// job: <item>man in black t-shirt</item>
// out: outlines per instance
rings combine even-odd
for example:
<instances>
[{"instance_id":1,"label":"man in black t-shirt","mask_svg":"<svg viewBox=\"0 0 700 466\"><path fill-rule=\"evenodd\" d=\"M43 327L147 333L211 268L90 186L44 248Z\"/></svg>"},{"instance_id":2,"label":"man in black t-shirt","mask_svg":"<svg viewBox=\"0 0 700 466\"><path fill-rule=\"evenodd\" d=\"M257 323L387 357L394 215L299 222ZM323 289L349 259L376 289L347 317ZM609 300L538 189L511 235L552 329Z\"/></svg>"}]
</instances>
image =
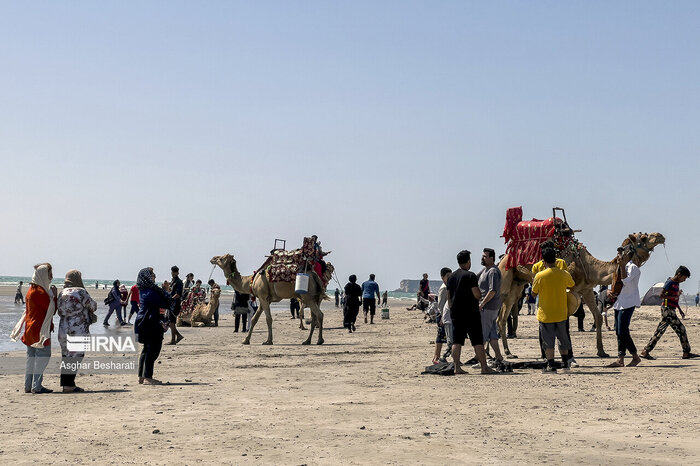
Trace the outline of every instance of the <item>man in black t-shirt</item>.
<instances>
[{"instance_id":1,"label":"man in black t-shirt","mask_svg":"<svg viewBox=\"0 0 700 466\"><path fill-rule=\"evenodd\" d=\"M419 290L421 294L421 295L424 299L428 299L428 298L430 291L429 285L428 274L424 273L422 279L419 284Z\"/></svg>"},{"instance_id":2,"label":"man in black t-shirt","mask_svg":"<svg viewBox=\"0 0 700 466\"><path fill-rule=\"evenodd\" d=\"M487 374L495 372L487 366L485 352L483 344L483 337L479 307L479 300L481 296L476 275L469 270L471 266L470 252L466 249L458 253L457 258L459 269L453 272L447 283L449 294L449 302L453 328L453 338L452 355L454 362L455 375L467 373L461 368L461 349L465 342L467 334L474 349L477 358L481 365L481 374Z\"/></svg>"},{"instance_id":3,"label":"man in black t-shirt","mask_svg":"<svg viewBox=\"0 0 700 466\"><path fill-rule=\"evenodd\" d=\"M172 301L172 306L168 313L169 322L169 326L171 333L171 340L167 345L174 345L180 342L185 337L177 330L176 321L181 309L181 302L183 290L183 283L179 276L179 268L176 266L172 266L171 269L172 280L170 286L170 290Z\"/></svg>"}]
</instances>

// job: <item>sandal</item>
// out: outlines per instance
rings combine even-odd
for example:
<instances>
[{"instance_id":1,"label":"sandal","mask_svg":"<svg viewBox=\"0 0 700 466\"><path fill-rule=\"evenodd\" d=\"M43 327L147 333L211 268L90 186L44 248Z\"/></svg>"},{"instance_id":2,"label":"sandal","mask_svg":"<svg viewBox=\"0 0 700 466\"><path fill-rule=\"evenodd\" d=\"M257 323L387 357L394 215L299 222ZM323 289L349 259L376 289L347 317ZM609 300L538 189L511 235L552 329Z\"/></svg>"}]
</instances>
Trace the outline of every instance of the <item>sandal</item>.
<instances>
[{"instance_id":1,"label":"sandal","mask_svg":"<svg viewBox=\"0 0 700 466\"><path fill-rule=\"evenodd\" d=\"M649 354L643 355L640 354L639 356L644 359L651 360L655 360L657 359Z\"/></svg>"}]
</instances>

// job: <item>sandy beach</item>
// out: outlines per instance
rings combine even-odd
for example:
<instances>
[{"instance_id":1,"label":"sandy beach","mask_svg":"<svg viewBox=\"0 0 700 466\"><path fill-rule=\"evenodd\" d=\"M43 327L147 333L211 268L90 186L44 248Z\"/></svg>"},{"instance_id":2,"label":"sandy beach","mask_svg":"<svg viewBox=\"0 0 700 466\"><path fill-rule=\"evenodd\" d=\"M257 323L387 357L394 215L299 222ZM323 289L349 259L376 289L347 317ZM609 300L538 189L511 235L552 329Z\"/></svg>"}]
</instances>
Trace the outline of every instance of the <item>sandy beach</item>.
<instances>
[{"instance_id":1,"label":"sandy beach","mask_svg":"<svg viewBox=\"0 0 700 466\"><path fill-rule=\"evenodd\" d=\"M185 339L177 346L164 346L154 375L169 384L161 386L139 386L134 374L79 375L77 381L89 393L33 395L22 393L22 375L0 375L0 388L7 417L0 432L0 461L11 463L230 464L443 464L457 462L471 464L574 463L685 464L700 462L699 426L696 421L699 392L700 360L682 360L677 337L670 329L654 351L657 361L644 361L638 368L610 369L602 367L613 360L595 358L594 333L573 331L572 338L580 368L548 375L535 370L517 370L512 374L481 376L472 368L469 375L449 377L419 375L431 358L436 326L424 323L420 312L405 310L406 302L391 302L391 320L378 319L376 325L359 324L356 334L342 330L342 312L325 302L325 345L300 346L307 334L283 311L274 312L275 346L263 346L265 326L257 326L250 346L241 345L242 336L235 333L226 297L219 328L182 328ZM511 349L522 359L534 359L537 353L535 317L521 315L519 338L511 341ZM657 324L657 308L639 308L632 322L632 336L641 348ZM700 345L699 311L691 307L686 324L691 344ZM604 332L605 350L615 354L615 332ZM46 375L45 385L59 392L58 375ZM25 358L21 351L1 353L0 358ZM54 336L53 359L61 356Z\"/></svg>"}]
</instances>

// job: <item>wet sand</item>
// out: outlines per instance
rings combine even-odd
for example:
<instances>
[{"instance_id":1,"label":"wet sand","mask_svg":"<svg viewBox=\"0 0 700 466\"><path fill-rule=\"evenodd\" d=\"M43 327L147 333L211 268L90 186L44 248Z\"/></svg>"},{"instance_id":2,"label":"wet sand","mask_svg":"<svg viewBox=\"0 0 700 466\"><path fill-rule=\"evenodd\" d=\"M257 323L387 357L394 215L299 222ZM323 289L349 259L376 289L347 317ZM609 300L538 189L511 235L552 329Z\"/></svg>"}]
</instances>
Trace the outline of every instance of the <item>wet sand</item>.
<instances>
[{"instance_id":1,"label":"wet sand","mask_svg":"<svg viewBox=\"0 0 700 466\"><path fill-rule=\"evenodd\" d=\"M420 313L405 310L406 302L392 301L390 321L378 319L376 325L358 324L357 332L349 335L342 327L342 313L325 302L324 345L300 346L308 333L298 329L298 322L282 311L274 312L274 346L262 346L266 330L262 318L248 347L240 344L244 336L233 333L233 320L226 299L221 306L223 315L218 328L181 329L186 338L177 346L164 346L154 375L170 385L138 386L135 374L79 375L76 382L90 393L34 395L23 393L22 375L0 375L4 412L9 413L0 432L0 462L206 464L443 464L457 462L471 464L593 463L598 464L672 464L700 462L700 427L696 420L700 399L700 360L682 360L678 339L670 328L653 353L659 360L642 362L638 368L608 369L603 366L613 360L596 358L594 332L571 333L580 368L548 375L534 370L517 370L512 374L480 376L477 369L468 368L469 375L449 377L419 375L432 358L435 325L424 323ZM533 359L537 356L536 322L533 316L522 316L517 339L511 341L511 349L523 359ZM654 331L659 314L657 308L641 308L632 319L632 335L640 350ZM700 312L692 307L685 323L691 344L700 351ZM603 332L606 352L616 354L615 332ZM47 375L45 385L59 392L58 375ZM25 358L22 352L0 353L0 358ZM54 359L61 354L54 336ZM593 320L587 314L586 329Z\"/></svg>"}]
</instances>

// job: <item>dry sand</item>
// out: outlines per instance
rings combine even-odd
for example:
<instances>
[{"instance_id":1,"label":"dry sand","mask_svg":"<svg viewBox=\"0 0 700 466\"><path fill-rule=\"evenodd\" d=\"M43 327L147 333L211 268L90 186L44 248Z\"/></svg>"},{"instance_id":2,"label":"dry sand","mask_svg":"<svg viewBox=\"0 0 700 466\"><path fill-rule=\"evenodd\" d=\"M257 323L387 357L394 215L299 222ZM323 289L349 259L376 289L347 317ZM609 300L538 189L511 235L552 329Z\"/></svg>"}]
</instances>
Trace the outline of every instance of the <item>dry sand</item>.
<instances>
[{"instance_id":1,"label":"dry sand","mask_svg":"<svg viewBox=\"0 0 700 466\"><path fill-rule=\"evenodd\" d=\"M466 376L447 377L418 375L431 360L436 326L424 323L418 311L405 311L403 302L391 302L391 320L378 320L376 325L358 324L357 332L349 335L342 327L342 313L334 308L325 310L325 345L300 346L306 335L285 311L274 314L275 346L261 346L266 328L262 319L249 346L241 345L242 335L232 333L233 318L228 310L229 297L222 304L223 317L218 328L182 329L186 339L175 347L165 345L154 375L171 385L139 386L134 375L78 375L77 383L92 393L33 395L23 393L22 375L0 375L4 419L0 434L0 463L13 463L298 464L448 464L592 463L597 464L687 464L700 462L700 427L698 423L700 360L682 360L678 339L670 329L654 351L657 361L644 361L638 368L608 369L602 366L612 361L596 358L594 334L573 332L573 344L581 367L568 373L546 374L533 370L517 370L512 374L481 376L472 368ZM519 338L511 341L511 349L523 359L537 356L535 317L521 316ZM632 321L632 335L640 349L648 341L658 320L657 308L641 308ZM699 311L692 307L686 323L691 343L700 351ZM604 332L605 350L614 355L616 346L614 332ZM47 375L44 385L59 391L58 376ZM0 358L25 357L21 352L3 353ZM54 359L61 353L54 337Z\"/></svg>"}]
</instances>

